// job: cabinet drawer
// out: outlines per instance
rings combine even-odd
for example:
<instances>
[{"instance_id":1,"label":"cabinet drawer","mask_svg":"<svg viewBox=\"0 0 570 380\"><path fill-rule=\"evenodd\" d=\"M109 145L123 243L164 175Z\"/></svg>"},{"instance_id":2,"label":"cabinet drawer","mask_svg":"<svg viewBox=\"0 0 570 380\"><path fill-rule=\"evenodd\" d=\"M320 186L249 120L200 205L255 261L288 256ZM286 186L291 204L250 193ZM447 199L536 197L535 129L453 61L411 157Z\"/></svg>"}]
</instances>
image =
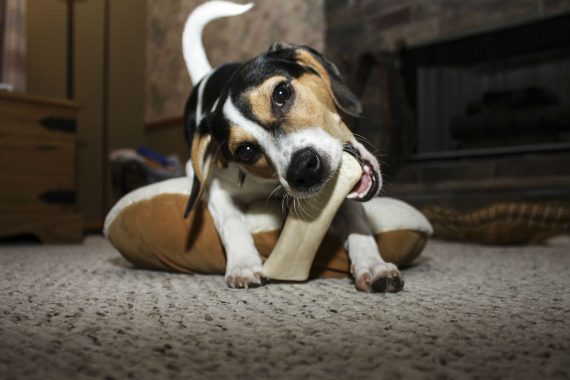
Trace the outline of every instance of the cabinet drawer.
<instances>
[{"instance_id":1,"label":"cabinet drawer","mask_svg":"<svg viewBox=\"0 0 570 380\"><path fill-rule=\"evenodd\" d=\"M48 141L37 139L23 139L0 136L0 214L10 214L24 212L34 214L46 212L74 210L75 200L75 148L73 142L59 141Z\"/></svg>"},{"instance_id":2,"label":"cabinet drawer","mask_svg":"<svg viewBox=\"0 0 570 380\"><path fill-rule=\"evenodd\" d=\"M15 95L11 95L1 94L0 99L0 136L15 136L35 138L52 138L72 141L75 137L76 123L76 107L72 103L62 102L55 102L41 101L34 98L21 98Z\"/></svg>"}]
</instances>

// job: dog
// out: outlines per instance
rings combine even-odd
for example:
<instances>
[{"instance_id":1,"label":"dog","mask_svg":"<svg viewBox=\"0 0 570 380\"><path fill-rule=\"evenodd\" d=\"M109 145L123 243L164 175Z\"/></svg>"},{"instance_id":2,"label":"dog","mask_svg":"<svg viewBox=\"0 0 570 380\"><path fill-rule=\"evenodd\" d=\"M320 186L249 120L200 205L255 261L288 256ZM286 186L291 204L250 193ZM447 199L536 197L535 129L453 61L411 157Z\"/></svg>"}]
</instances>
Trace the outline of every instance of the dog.
<instances>
[{"instance_id":1,"label":"dog","mask_svg":"<svg viewBox=\"0 0 570 380\"><path fill-rule=\"evenodd\" d=\"M359 115L362 111L362 105L345 84L336 66L310 47L276 42L265 52L244 63L228 63L212 69L208 61L201 39L203 27L214 19L242 14L254 6L221 1L210 1L196 8L189 16L183 31L183 55L194 86L185 108L186 135L191 152L187 167L188 175L193 177L186 215L198 200L203 197L212 216L227 256L225 279L230 287L245 288L263 285L262 261L245 223L242 210L247 204L270 196L297 199L315 196L334 175L339 168L343 151L351 153L362 165L362 176L337 213L331 227L344 243L351 261L351 271L357 289L364 291L393 292L401 290L404 283L396 266L382 259L361 203L376 197L382 186L380 166L374 155L359 142L341 118L340 114Z\"/></svg>"}]
</instances>

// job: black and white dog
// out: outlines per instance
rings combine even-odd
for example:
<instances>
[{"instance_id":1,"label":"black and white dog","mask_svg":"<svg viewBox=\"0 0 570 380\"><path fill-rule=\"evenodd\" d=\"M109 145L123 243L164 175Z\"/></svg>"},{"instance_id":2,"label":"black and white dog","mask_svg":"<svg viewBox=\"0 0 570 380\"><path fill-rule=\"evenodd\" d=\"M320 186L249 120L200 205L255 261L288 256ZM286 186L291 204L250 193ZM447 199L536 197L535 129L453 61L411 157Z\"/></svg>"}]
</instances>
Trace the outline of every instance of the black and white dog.
<instances>
[{"instance_id":1,"label":"black and white dog","mask_svg":"<svg viewBox=\"0 0 570 380\"><path fill-rule=\"evenodd\" d=\"M382 184L378 160L358 141L342 120L339 111L354 115L361 113L362 106L345 84L335 66L309 47L275 43L264 53L244 63L229 63L212 70L201 42L202 30L207 23L218 18L242 14L251 8L253 4L242 5L224 1L211 1L197 8L188 18L183 34L183 49L185 61L195 87L188 100L185 112L187 135L191 148L191 159L187 166L188 175L194 178L187 213L203 194L227 254L226 281L230 287L250 287L262 284L262 261L244 221L242 210L244 205L267 197L288 195L293 199L314 196L339 168L343 150L352 153L362 165L363 175L338 212L332 227L345 243L351 262L351 269L357 288L364 291L399 291L403 285L398 268L382 259L368 223L361 202L369 200L378 194Z\"/></svg>"}]
</instances>

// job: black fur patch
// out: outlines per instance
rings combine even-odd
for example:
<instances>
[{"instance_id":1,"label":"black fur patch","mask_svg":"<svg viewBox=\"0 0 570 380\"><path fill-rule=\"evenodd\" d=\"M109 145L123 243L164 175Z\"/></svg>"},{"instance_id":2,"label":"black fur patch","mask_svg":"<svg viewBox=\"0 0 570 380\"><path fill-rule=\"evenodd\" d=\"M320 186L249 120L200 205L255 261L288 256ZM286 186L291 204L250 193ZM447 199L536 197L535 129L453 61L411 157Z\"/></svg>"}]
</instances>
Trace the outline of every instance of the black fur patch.
<instances>
[{"instance_id":1,"label":"black fur patch","mask_svg":"<svg viewBox=\"0 0 570 380\"><path fill-rule=\"evenodd\" d=\"M229 63L223 65L216 69L208 78L203 92L202 107L202 114L206 116L211 109L223 90L225 86L240 65L239 63ZM185 135L191 151L193 137L196 132L203 134L210 132L210 127L208 122L201 123L197 126L196 114L198 103L198 89L203 80L202 78L194 88L185 106Z\"/></svg>"}]
</instances>

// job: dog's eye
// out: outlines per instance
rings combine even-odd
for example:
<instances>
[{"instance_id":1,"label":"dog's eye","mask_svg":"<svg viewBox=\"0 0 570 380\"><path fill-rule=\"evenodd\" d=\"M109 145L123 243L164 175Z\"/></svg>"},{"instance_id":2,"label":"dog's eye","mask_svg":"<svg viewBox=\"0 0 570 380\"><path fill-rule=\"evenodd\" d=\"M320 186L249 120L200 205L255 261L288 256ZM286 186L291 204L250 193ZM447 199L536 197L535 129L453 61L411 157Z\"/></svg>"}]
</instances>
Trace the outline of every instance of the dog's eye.
<instances>
[{"instance_id":1,"label":"dog's eye","mask_svg":"<svg viewBox=\"0 0 570 380\"><path fill-rule=\"evenodd\" d=\"M260 153L259 148L255 145L251 143L242 143L236 150L235 154L239 160L247 163L251 163L258 159Z\"/></svg>"},{"instance_id":2,"label":"dog's eye","mask_svg":"<svg viewBox=\"0 0 570 380\"><path fill-rule=\"evenodd\" d=\"M292 91L290 84L288 82L284 82L279 84L275 87L275 88L272 95L273 102L276 106L281 107L290 99Z\"/></svg>"}]
</instances>

